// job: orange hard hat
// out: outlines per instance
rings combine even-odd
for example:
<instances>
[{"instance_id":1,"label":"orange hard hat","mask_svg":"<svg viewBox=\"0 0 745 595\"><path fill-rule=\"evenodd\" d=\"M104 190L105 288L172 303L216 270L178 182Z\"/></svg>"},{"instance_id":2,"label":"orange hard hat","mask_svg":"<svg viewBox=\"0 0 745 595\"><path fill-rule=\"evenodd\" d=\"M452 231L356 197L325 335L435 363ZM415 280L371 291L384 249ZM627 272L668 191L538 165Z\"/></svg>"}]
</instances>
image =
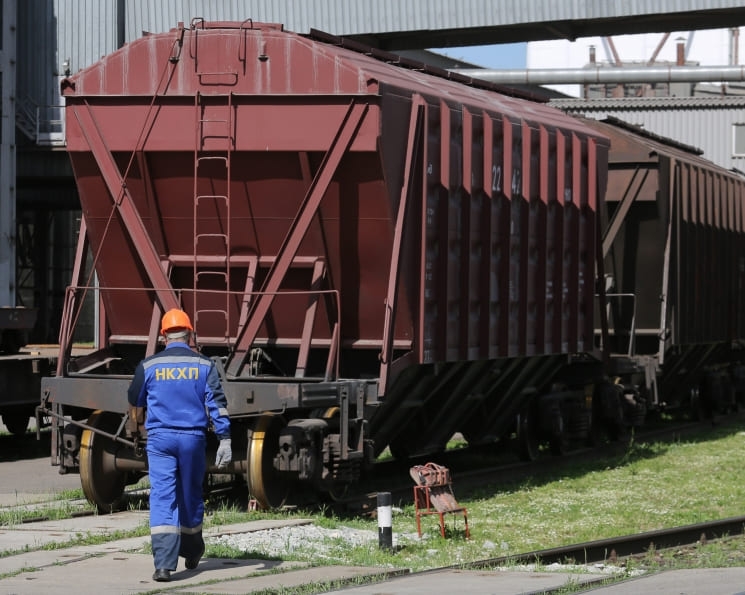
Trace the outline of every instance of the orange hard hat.
<instances>
[{"instance_id":1,"label":"orange hard hat","mask_svg":"<svg viewBox=\"0 0 745 595\"><path fill-rule=\"evenodd\" d=\"M182 310L174 308L166 312L162 318L161 325L161 334L165 335L168 332L179 330L185 330L194 331L188 315Z\"/></svg>"}]
</instances>

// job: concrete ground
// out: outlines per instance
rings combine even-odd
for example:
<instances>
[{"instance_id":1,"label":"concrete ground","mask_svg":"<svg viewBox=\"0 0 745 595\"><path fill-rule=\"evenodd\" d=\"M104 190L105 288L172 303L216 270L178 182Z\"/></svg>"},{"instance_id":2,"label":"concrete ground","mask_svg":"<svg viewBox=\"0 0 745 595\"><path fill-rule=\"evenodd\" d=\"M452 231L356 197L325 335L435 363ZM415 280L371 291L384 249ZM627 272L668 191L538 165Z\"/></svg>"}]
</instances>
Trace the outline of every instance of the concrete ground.
<instances>
[{"instance_id":1,"label":"concrete ground","mask_svg":"<svg viewBox=\"0 0 745 595\"><path fill-rule=\"evenodd\" d=\"M147 511L130 511L111 515L98 515L0 528L0 552L7 553L0 558L0 593L37 595L46 592L64 595L111 593L130 594L164 592L181 594L208 593L214 595L234 595L303 585L312 582L345 581L351 586L333 592L354 595L403 595L467 593L471 595L508 595L550 593L572 585L582 584L593 594L608 595L745 595L745 568L686 570L661 573L611 586L593 588L603 577L597 574L538 571L468 571L452 570L409 575L405 572L386 581L354 586L361 580L375 581L381 579L381 569L349 566L327 566L312 568L303 563L274 560L205 558L194 571L183 568L183 560L169 583L157 583L152 580L153 566L148 536L124 539L93 545L61 547L57 549L35 549L54 543L60 545L76 537L125 531L147 524ZM309 522L302 520L259 520L210 529L206 534L207 538L234 533L243 533ZM9 556L10 551L22 552Z\"/></svg>"}]
</instances>

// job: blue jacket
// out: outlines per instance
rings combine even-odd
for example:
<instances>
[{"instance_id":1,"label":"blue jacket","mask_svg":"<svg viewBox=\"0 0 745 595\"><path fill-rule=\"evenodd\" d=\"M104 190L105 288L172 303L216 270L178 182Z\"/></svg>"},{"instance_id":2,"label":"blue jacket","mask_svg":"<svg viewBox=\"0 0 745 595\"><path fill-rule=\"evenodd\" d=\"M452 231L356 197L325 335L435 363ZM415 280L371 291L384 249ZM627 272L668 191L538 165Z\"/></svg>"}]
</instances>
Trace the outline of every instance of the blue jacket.
<instances>
[{"instance_id":1,"label":"blue jacket","mask_svg":"<svg viewBox=\"0 0 745 595\"><path fill-rule=\"evenodd\" d=\"M145 426L147 431L161 428L188 431L207 431L210 418L217 438L230 438L230 424L227 408L227 401L214 362L210 359L192 350L186 343L173 342L162 351L142 360L136 367L134 377L128 389L128 401L133 406L146 407L147 413Z\"/></svg>"}]
</instances>

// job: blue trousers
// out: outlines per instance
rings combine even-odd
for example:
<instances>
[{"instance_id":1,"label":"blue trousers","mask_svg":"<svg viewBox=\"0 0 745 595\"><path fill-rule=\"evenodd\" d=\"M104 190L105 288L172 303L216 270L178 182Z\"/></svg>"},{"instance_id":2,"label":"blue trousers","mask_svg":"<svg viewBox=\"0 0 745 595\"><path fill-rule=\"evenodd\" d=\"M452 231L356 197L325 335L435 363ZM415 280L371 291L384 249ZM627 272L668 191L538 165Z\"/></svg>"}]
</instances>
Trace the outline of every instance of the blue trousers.
<instances>
[{"instance_id":1,"label":"blue trousers","mask_svg":"<svg viewBox=\"0 0 745 595\"><path fill-rule=\"evenodd\" d=\"M206 435L202 433L158 429L148 433L147 451L151 489L150 494L150 530L155 569L176 570L179 555L188 559L200 557L204 550L202 531L204 508L202 488L206 467Z\"/></svg>"}]
</instances>

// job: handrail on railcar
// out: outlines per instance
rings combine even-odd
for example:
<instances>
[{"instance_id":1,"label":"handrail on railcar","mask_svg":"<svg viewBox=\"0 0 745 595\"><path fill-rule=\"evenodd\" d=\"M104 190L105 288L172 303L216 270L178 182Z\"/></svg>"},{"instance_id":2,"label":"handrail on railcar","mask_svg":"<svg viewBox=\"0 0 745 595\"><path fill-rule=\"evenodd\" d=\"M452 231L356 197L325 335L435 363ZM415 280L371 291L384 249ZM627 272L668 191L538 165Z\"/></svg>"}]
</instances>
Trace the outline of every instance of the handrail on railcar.
<instances>
[{"instance_id":1,"label":"handrail on railcar","mask_svg":"<svg viewBox=\"0 0 745 595\"><path fill-rule=\"evenodd\" d=\"M258 296L266 294L277 297L305 295L318 298L325 295L333 297L333 306L327 309L328 315L333 311L334 317L328 316L330 338L328 340L328 356L323 380L327 381L339 377L340 366L341 320L340 293L338 289L312 289L308 290L281 290L272 292L260 291L231 291L226 293L245 303ZM90 291L98 301L101 292L144 292L149 293L157 290L156 288L126 287L68 286L66 290L65 304L60 325L58 375L64 375L64 360L72 344L73 332L80 317L82 301ZM221 290L182 288L168 288L173 290L180 303L184 303L184 297L193 293L211 294L225 297L226 291ZM230 351L234 348L232 337L226 337L226 346ZM314 344L313 337L308 337L308 349ZM195 332L194 342L199 347L199 338ZM239 327L246 324L245 320L238 323ZM307 316L303 323L308 324Z\"/></svg>"},{"instance_id":2,"label":"handrail on railcar","mask_svg":"<svg viewBox=\"0 0 745 595\"><path fill-rule=\"evenodd\" d=\"M631 357L635 355L636 325L636 308L637 296L633 293L605 293L606 303L605 305L608 312L608 318L610 321L611 315L611 307L608 298L628 298L632 300L632 313L631 322L629 330L629 342L626 356ZM616 337L621 336L614 330L613 335ZM599 294L595 294L596 299L600 297ZM609 332L611 327L609 323Z\"/></svg>"}]
</instances>

